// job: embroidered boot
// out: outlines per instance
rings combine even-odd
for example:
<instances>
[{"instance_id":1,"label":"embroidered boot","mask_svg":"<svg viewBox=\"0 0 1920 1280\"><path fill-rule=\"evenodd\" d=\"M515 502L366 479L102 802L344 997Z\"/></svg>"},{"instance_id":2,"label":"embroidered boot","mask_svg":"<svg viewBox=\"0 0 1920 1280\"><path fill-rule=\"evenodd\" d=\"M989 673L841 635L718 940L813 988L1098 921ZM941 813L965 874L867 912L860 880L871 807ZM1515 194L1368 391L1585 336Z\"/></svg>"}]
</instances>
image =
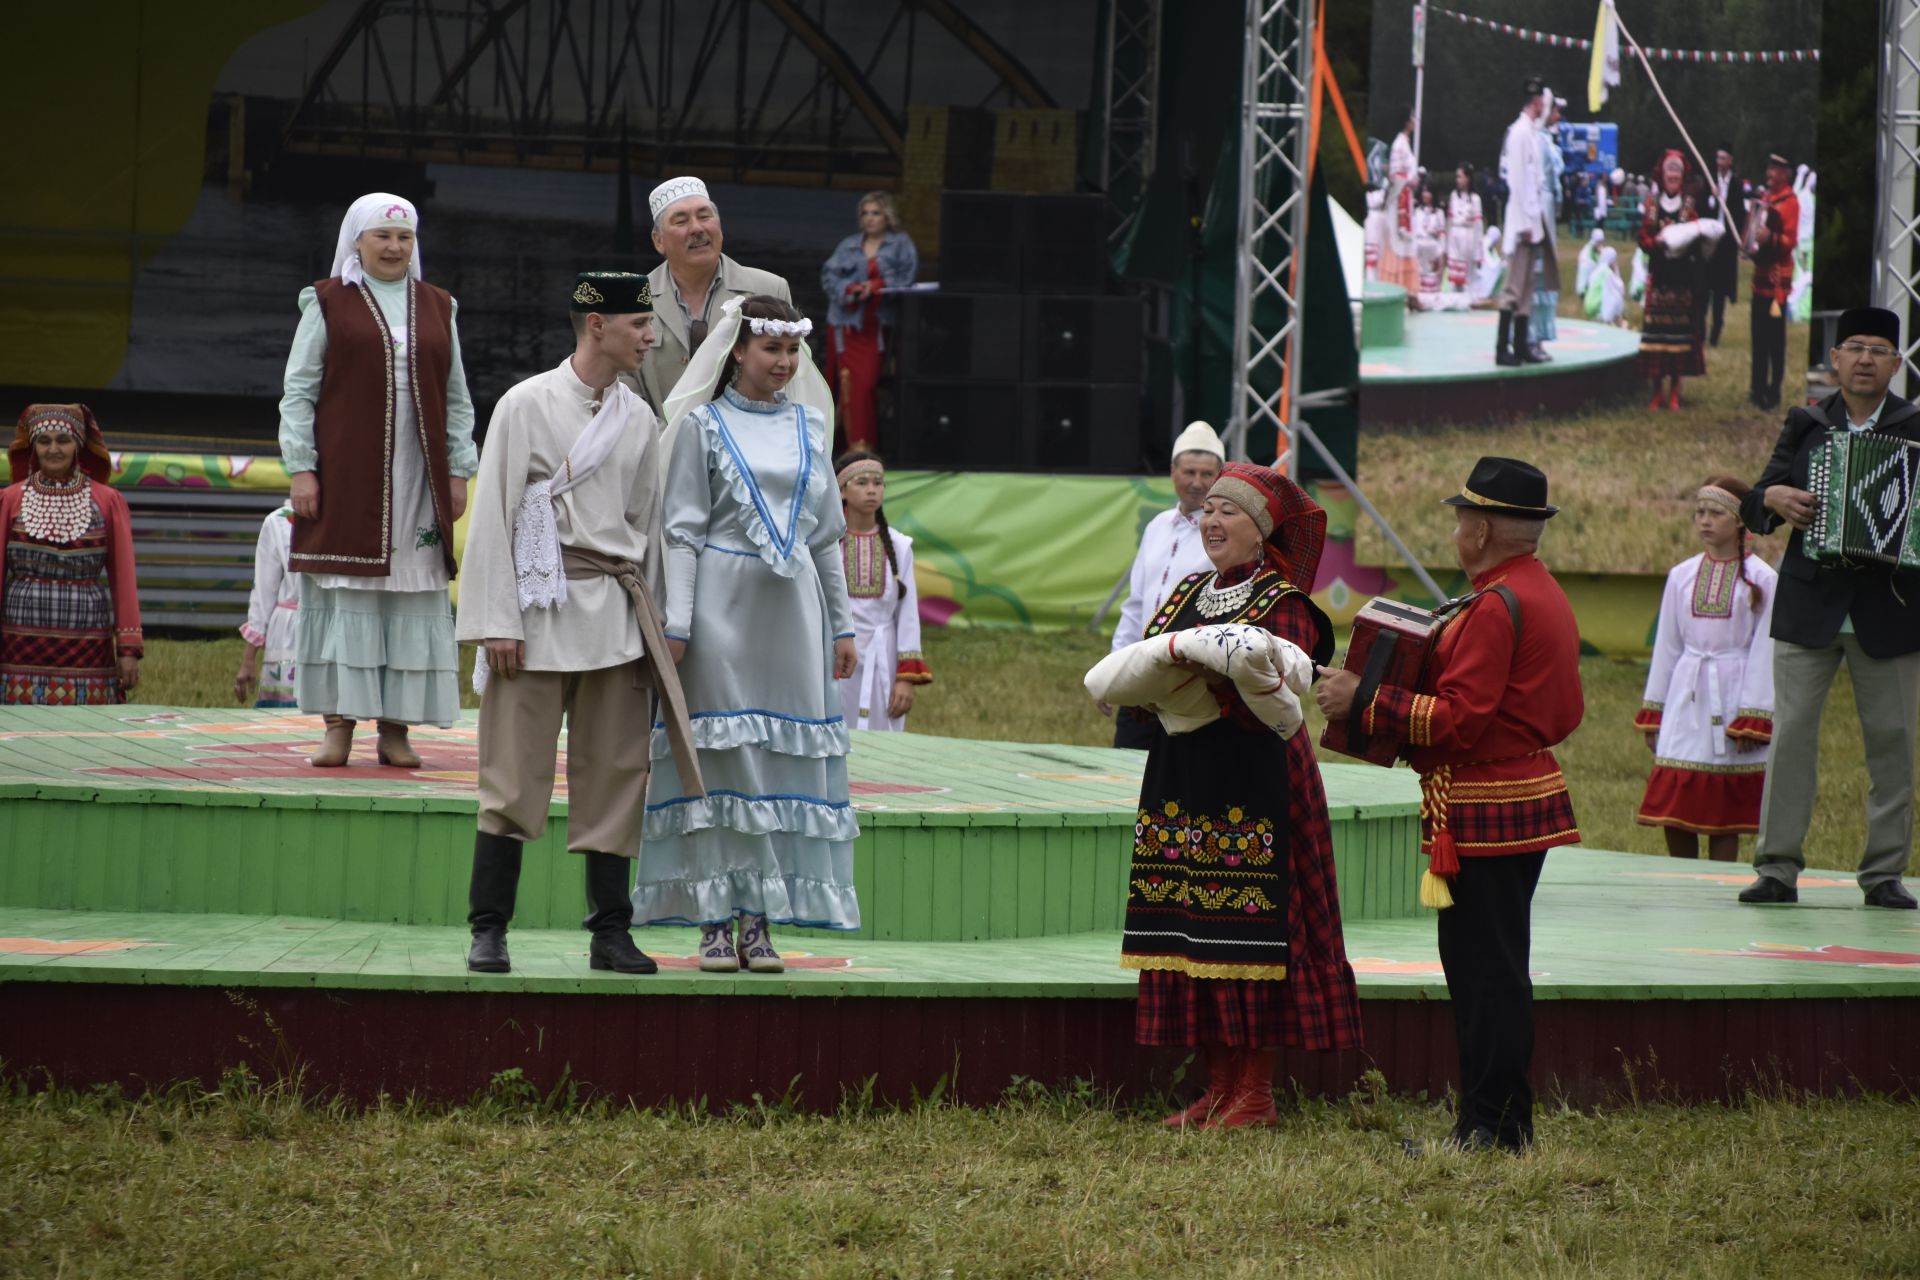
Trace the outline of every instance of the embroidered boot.
<instances>
[{"instance_id":1,"label":"embroidered boot","mask_svg":"<svg viewBox=\"0 0 1920 1280\"><path fill-rule=\"evenodd\" d=\"M632 860L614 854L590 852L585 854L587 896L590 913L582 923L591 933L589 956L591 969L615 971L628 974L651 974L657 972L657 964L636 946L631 935L633 908L631 896Z\"/></svg>"},{"instance_id":2,"label":"embroidered boot","mask_svg":"<svg viewBox=\"0 0 1920 1280\"><path fill-rule=\"evenodd\" d=\"M1225 1045L1203 1047L1203 1061L1208 1074L1207 1085L1191 1105L1161 1120L1161 1124L1170 1128L1183 1128L1201 1125L1226 1102L1239 1070L1238 1051Z\"/></svg>"},{"instance_id":3,"label":"embroidered boot","mask_svg":"<svg viewBox=\"0 0 1920 1280\"><path fill-rule=\"evenodd\" d=\"M411 748L408 738L408 726L401 722L378 720L377 756L379 763L386 766L410 769L421 768L421 759Z\"/></svg>"},{"instance_id":4,"label":"embroidered boot","mask_svg":"<svg viewBox=\"0 0 1920 1280\"><path fill-rule=\"evenodd\" d=\"M743 967L754 973L779 973L784 971L784 962L772 943L765 915L746 915L742 920L740 943L740 955Z\"/></svg>"},{"instance_id":5,"label":"embroidered boot","mask_svg":"<svg viewBox=\"0 0 1920 1280\"><path fill-rule=\"evenodd\" d=\"M1232 1100L1204 1124L1205 1128L1227 1128L1270 1125L1277 1123L1278 1115L1272 1090L1273 1075L1279 1057L1276 1049L1255 1049L1238 1050L1240 1073L1234 1083Z\"/></svg>"},{"instance_id":6,"label":"embroidered boot","mask_svg":"<svg viewBox=\"0 0 1920 1280\"><path fill-rule=\"evenodd\" d=\"M716 923L703 926L699 947L699 969L705 972L738 972L741 967L734 943L732 918Z\"/></svg>"},{"instance_id":7,"label":"embroidered boot","mask_svg":"<svg viewBox=\"0 0 1920 1280\"><path fill-rule=\"evenodd\" d=\"M476 836L469 894L470 909L468 919L473 937L466 967L472 972L503 973L511 971L506 939L508 925L514 913L523 854L523 843L507 836L478 832Z\"/></svg>"},{"instance_id":8,"label":"embroidered boot","mask_svg":"<svg viewBox=\"0 0 1920 1280\"><path fill-rule=\"evenodd\" d=\"M311 767L328 768L343 767L350 757L355 720L329 714L323 717L326 727L325 734L321 748L307 759Z\"/></svg>"}]
</instances>

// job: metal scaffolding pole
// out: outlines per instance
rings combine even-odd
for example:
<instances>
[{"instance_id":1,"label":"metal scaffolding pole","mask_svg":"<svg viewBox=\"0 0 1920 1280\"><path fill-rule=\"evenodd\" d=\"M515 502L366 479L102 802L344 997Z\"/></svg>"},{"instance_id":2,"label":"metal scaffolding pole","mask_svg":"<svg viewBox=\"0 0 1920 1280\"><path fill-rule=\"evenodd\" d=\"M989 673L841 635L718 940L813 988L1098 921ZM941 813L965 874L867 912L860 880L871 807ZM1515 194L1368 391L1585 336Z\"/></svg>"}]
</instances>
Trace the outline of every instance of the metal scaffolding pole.
<instances>
[{"instance_id":1,"label":"metal scaffolding pole","mask_svg":"<svg viewBox=\"0 0 1920 1280\"><path fill-rule=\"evenodd\" d=\"M1916 268L1915 247L1920 231L1916 218L1916 184L1920 179L1920 0L1882 0L1882 62L1879 70L1876 151L1878 192L1872 273L1873 303L1892 310L1902 318L1902 351L1909 395L1920 382L1920 335L1914 334L1915 300L1920 298L1920 268Z\"/></svg>"},{"instance_id":2,"label":"metal scaffolding pole","mask_svg":"<svg viewBox=\"0 0 1920 1280\"><path fill-rule=\"evenodd\" d=\"M1107 13L1105 74L1106 140L1102 150L1101 189L1106 194L1109 212L1109 245L1121 244L1136 219L1154 166L1157 142L1157 102L1162 0L1110 0Z\"/></svg>"},{"instance_id":3,"label":"metal scaffolding pole","mask_svg":"<svg viewBox=\"0 0 1920 1280\"><path fill-rule=\"evenodd\" d=\"M1235 292L1233 382L1230 419L1225 442L1231 456L1246 459L1249 427L1267 422L1293 442L1283 405L1297 414L1301 315L1296 293L1304 290L1305 274L1300 268L1307 234L1309 128L1314 0L1247 0L1248 23L1242 70L1243 95L1239 163L1239 257ZM1261 327L1262 301L1281 318L1270 331ZM1263 394L1256 385L1263 380L1273 390ZM1268 197L1277 191L1281 198L1270 207Z\"/></svg>"}]
</instances>

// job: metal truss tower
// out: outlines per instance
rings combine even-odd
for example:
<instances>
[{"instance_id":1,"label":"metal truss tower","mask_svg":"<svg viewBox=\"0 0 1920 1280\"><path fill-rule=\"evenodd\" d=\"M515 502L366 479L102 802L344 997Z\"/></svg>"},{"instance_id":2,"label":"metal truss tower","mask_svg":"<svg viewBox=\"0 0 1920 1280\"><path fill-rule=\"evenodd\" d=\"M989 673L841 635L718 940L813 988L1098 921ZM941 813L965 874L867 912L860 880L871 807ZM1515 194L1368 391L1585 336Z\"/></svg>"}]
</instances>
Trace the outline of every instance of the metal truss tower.
<instances>
[{"instance_id":1,"label":"metal truss tower","mask_svg":"<svg viewBox=\"0 0 1920 1280\"><path fill-rule=\"evenodd\" d=\"M1106 141L1102 152L1101 189L1106 193L1109 211L1108 244L1121 244L1136 220L1154 164L1157 141L1157 91L1163 0L1108 0L1105 70Z\"/></svg>"},{"instance_id":2,"label":"metal truss tower","mask_svg":"<svg viewBox=\"0 0 1920 1280\"><path fill-rule=\"evenodd\" d=\"M1920 239L1920 220L1916 216L1916 188L1920 183L1920 0L1882 0L1882 62L1879 70L1876 151L1878 192L1872 273L1873 303L1891 309L1902 318L1902 353L1909 390L1920 383L1920 336L1913 333L1920 297L1920 263L1916 263L1916 241Z\"/></svg>"},{"instance_id":3,"label":"metal truss tower","mask_svg":"<svg viewBox=\"0 0 1920 1280\"><path fill-rule=\"evenodd\" d=\"M1308 206L1307 173L1313 48L1312 25L1315 0L1247 0L1248 21L1242 71L1242 112L1239 163L1239 250L1234 315L1233 393L1226 443L1231 456L1245 459L1249 428L1268 423L1291 442L1299 415L1300 296L1305 289L1304 259ZM1262 303L1268 316L1279 315L1277 326L1262 328Z\"/></svg>"}]
</instances>

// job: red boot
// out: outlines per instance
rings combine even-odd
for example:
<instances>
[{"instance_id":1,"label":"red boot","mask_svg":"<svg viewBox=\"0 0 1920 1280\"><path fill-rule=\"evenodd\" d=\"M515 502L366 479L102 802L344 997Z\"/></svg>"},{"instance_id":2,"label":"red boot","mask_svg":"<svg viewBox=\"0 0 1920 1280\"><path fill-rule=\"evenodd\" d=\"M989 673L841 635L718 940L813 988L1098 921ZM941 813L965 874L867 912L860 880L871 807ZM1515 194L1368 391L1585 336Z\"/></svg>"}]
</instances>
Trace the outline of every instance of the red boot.
<instances>
[{"instance_id":1,"label":"red boot","mask_svg":"<svg viewBox=\"0 0 1920 1280\"><path fill-rule=\"evenodd\" d=\"M1203 1124L1205 1128L1226 1128L1273 1125L1279 1118L1272 1090L1273 1078L1278 1058L1277 1049L1246 1049L1238 1051L1239 1076L1235 1083L1230 1101Z\"/></svg>"},{"instance_id":2,"label":"red boot","mask_svg":"<svg viewBox=\"0 0 1920 1280\"><path fill-rule=\"evenodd\" d=\"M1672 384L1670 394L1666 406L1669 411L1677 411L1681 409L1680 381L1677 377Z\"/></svg>"},{"instance_id":3,"label":"red boot","mask_svg":"<svg viewBox=\"0 0 1920 1280\"><path fill-rule=\"evenodd\" d=\"M1656 381L1654 385L1653 395L1649 402L1647 407L1650 412L1658 412L1664 407L1665 399L1662 393L1660 382Z\"/></svg>"},{"instance_id":4,"label":"red boot","mask_svg":"<svg viewBox=\"0 0 1920 1280\"><path fill-rule=\"evenodd\" d=\"M1203 1050L1204 1059L1208 1072L1208 1084L1196 1100L1186 1108L1163 1119L1161 1125L1171 1128L1203 1127L1212 1115L1230 1101L1240 1076L1239 1051L1220 1044Z\"/></svg>"}]
</instances>

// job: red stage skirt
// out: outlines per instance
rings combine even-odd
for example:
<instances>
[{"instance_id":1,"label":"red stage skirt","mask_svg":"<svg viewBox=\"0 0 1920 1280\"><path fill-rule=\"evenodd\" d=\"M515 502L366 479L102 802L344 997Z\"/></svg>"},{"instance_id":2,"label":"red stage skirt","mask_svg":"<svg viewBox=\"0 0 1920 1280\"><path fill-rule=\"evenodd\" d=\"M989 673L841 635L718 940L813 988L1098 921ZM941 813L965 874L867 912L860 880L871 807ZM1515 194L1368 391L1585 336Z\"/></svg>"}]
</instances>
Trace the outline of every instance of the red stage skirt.
<instances>
[{"instance_id":1,"label":"red stage skirt","mask_svg":"<svg viewBox=\"0 0 1920 1280\"><path fill-rule=\"evenodd\" d=\"M1641 825L1668 827L1706 835L1757 833L1765 777L1763 768L1734 773L1687 769L1657 764L1651 773L1637 819Z\"/></svg>"}]
</instances>

